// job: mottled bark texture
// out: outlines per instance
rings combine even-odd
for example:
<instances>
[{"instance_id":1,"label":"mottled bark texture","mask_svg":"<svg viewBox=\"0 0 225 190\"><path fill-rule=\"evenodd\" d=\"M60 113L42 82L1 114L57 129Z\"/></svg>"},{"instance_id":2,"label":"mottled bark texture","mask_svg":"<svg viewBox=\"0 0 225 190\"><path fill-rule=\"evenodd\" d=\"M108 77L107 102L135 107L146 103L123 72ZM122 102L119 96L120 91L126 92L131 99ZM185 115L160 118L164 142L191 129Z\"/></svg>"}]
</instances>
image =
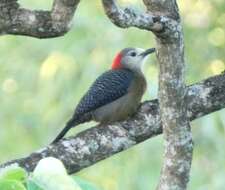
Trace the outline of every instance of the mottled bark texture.
<instances>
[{"instance_id":1,"label":"mottled bark texture","mask_svg":"<svg viewBox=\"0 0 225 190\"><path fill-rule=\"evenodd\" d=\"M162 167L161 174L157 189L160 190L182 190L186 189L189 177L191 167L193 147L191 130L187 114L187 101L185 101L186 92L185 77L184 47L183 35L177 5L175 0L167 1L160 0L156 3L152 1L157 6L150 6L149 9L153 12L159 11L163 12L165 7L167 7L168 15L173 19L173 23L167 23L169 27L165 27L165 31L166 35L164 34L157 35L156 39L157 49L157 56L160 69L159 70L159 98L160 112L163 128L163 132L165 141L164 162Z\"/></svg>"},{"instance_id":2,"label":"mottled bark texture","mask_svg":"<svg viewBox=\"0 0 225 190\"><path fill-rule=\"evenodd\" d=\"M142 104L136 115L126 121L106 126L96 126L78 134L76 136L61 140L58 144L49 146L33 153L27 157L11 161L0 165L0 168L13 164L17 164L29 171L33 170L39 160L45 157L52 156L58 158L65 164L67 171L71 174L76 172L97 162L129 148L152 137L162 133L162 123L160 119L158 100L154 100L150 101L147 101ZM221 74L222 75L215 76L196 84L189 86L186 99L188 103L188 117L190 121L221 109L225 107L225 73Z\"/></svg>"},{"instance_id":3,"label":"mottled bark texture","mask_svg":"<svg viewBox=\"0 0 225 190\"><path fill-rule=\"evenodd\" d=\"M21 8L17 0L0 0L0 33L1 35L5 34L22 35L30 36L38 38L48 38L60 36L64 35L70 28L72 21L73 16L77 6L81 0L54 0L53 5L51 11L36 10L32 10Z\"/></svg>"}]
</instances>

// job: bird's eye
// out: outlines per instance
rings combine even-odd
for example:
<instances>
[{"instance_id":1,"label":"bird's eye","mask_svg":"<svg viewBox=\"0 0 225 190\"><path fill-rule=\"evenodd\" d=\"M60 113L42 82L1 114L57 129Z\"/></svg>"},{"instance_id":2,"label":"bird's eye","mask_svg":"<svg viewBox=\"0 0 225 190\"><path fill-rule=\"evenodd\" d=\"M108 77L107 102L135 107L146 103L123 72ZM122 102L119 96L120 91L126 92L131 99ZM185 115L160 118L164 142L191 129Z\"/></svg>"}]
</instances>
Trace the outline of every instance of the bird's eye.
<instances>
[{"instance_id":1,"label":"bird's eye","mask_svg":"<svg viewBox=\"0 0 225 190\"><path fill-rule=\"evenodd\" d=\"M131 54L129 54L133 57L135 57L137 55L136 52L131 52Z\"/></svg>"}]
</instances>

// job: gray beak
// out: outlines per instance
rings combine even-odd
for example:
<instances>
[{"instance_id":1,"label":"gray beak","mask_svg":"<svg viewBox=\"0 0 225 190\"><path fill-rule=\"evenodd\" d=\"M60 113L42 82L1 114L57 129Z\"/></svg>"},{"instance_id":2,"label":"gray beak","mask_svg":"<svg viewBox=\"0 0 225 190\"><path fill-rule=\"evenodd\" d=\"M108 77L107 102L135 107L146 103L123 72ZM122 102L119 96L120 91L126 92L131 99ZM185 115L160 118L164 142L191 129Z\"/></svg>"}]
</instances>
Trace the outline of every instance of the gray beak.
<instances>
[{"instance_id":1,"label":"gray beak","mask_svg":"<svg viewBox=\"0 0 225 190\"><path fill-rule=\"evenodd\" d=\"M155 52L155 48L152 48L148 49L141 53L140 56L144 57L154 52Z\"/></svg>"}]
</instances>

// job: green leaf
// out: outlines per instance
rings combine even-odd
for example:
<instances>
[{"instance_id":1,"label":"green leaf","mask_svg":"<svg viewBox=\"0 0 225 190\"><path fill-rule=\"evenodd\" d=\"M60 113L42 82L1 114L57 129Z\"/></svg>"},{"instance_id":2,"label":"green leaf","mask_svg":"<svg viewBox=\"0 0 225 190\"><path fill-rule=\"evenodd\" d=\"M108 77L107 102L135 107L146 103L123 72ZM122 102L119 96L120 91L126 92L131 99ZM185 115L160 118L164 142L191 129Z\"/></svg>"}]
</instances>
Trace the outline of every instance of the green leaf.
<instances>
[{"instance_id":1,"label":"green leaf","mask_svg":"<svg viewBox=\"0 0 225 190\"><path fill-rule=\"evenodd\" d=\"M27 175L26 171L22 168L17 166L11 166L7 167L1 170L0 175L0 179L4 179L15 180L19 181L24 182L27 176Z\"/></svg>"},{"instance_id":2,"label":"green leaf","mask_svg":"<svg viewBox=\"0 0 225 190\"><path fill-rule=\"evenodd\" d=\"M19 181L13 180L5 180L1 179L0 182L0 190L26 190L26 189L23 184Z\"/></svg>"},{"instance_id":3,"label":"green leaf","mask_svg":"<svg viewBox=\"0 0 225 190\"><path fill-rule=\"evenodd\" d=\"M45 190L42 188L32 180L28 180L27 183L27 190Z\"/></svg>"},{"instance_id":4,"label":"green leaf","mask_svg":"<svg viewBox=\"0 0 225 190\"><path fill-rule=\"evenodd\" d=\"M31 177L32 181L39 185L46 190L81 190L81 189L77 183L66 173L66 169L61 161L55 158L49 157L48 157L39 161L39 162L34 170L33 174Z\"/></svg>"},{"instance_id":5,"label":"green leaf","mask_svg":"<svg viewBox=\"0 0 225 190\"><path fill-rule=\"evenodd\" d=\"M73 178L77 184L81 187L82 190L101 190L98 188L93 184L83 179L76 176L77 177L73 177Z\"/></svg>"}]
</instances>

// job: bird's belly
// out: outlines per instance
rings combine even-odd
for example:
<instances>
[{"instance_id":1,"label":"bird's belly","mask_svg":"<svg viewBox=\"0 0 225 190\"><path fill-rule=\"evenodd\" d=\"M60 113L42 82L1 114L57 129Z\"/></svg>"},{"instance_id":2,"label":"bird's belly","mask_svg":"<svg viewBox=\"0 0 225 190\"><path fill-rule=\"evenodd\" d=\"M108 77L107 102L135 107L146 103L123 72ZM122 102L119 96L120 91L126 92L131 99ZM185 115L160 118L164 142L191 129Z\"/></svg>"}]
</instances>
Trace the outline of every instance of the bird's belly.
<instances>
[{"instance_id":1,"label":"bird's belly","mask_svg":"<svg viewBox=\"0 0 225 190\"><path fill-rule=\"evenodd\" d=\"M93 120L94 120L101 123L107 123L124 120L135 112L137 109L141 99L141 97L133 96L132 94L128 94L108 104L97 109L93 112Z\"/></svg>"}]
</instances>

